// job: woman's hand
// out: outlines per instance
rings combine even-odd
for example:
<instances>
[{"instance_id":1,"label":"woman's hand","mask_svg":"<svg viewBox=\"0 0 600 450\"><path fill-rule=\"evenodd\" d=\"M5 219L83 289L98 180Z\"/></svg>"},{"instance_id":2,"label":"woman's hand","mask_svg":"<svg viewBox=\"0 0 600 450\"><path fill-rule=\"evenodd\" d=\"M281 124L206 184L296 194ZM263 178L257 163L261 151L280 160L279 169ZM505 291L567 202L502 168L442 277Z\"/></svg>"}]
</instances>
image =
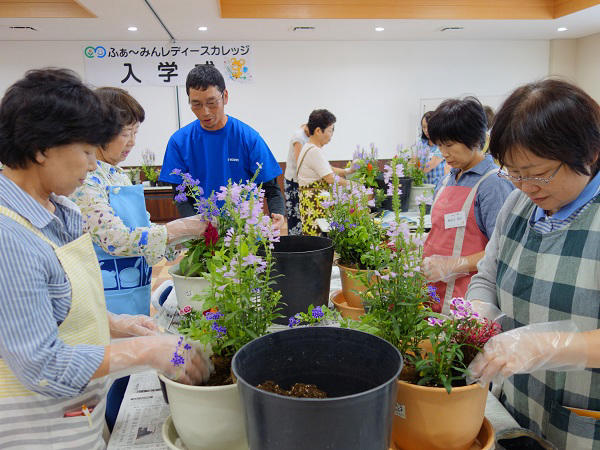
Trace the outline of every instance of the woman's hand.
<instances>
[{"instance_id":1,"label":"woman's hand","mask_svg":"<svg viewBox=\"0 0 600 450\"><path fill-rule=\"evenodd\" d=\"M108 312L108 316L110 333L112 338L120 338L140 336L155 336L158 332L158 327L154 322L152 318L148 316L142 315L115 314Z\"/></svg>"},{"instance_id":2,"label":"woman's hand","mask_svg":"<svg viewBox=\"0 0 600 450\"><path fill-rule=\"evenodd\" d=\"M423 259L423 272L428 282L434 282L441 281L446 283L457 278L468 274L467 266L468 262L465 257L459 257L437 255L433 255Z\"/></svg>"},{"instance_id":3,"label":"woman's hand","mask_svg":"<svg viewBox=\"0 0 600 450\"><path fill-rule=\"evenodd\" d=\"M146 336L116 341L105 347L105 359L92 378L97 378L110 374L114 376L125 376L141 368L152 368L172 379L185 384L196 385L202 384L209 378L212 367L208 353L203 350L201 346L191 345L184 342L182 337L175 335L163 335L161 336Z\"/></svg>"},{"instance_id":4,"label":"woman's hand","mask_svg":"<svg viewBox=\"0 0 600 450\"><path fill-rule=\"evenodd\" d=\"M586 339L583 333L579 333L576 325L570 321L538 323L514 329L495 336L487 342L482 352L478 354L468 368L470 372L467 382L471 383L476 381L484 387L492 380L497 383L514 374L529 373L540 370L554 370L563 371L584 369L588 361L588 347Z\"/></svg>"},{"instance_id":5,"label":"woman's hand","mask_svg":"<svg viewBox=\"0 0 600 450\"><path fill-rule=\"evenodd\" d=\"M171 245L178 244L187 240L197 239L203 236L207 227L207 223L200 215L196 215L175 220L170 222L165 225L167 229L167 243Z\"/></svg>"}]
</instances>

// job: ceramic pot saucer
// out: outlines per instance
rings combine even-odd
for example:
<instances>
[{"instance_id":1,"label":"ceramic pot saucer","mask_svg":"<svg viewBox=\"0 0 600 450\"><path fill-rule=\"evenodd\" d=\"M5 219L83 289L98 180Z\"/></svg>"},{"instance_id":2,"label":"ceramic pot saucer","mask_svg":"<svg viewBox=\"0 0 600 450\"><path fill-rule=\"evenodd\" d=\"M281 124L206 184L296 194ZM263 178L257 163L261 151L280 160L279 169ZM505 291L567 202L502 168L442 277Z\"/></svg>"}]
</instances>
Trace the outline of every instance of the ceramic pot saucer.
<instances>
[{"instance_id":1,"label":"ceramic pot saucer","mask_svg":"<svg viewBox=\"0 0 600 450\"><path fill-rule=\"evenodd\" d=\"M494 442L494 430L491 424L488 419L484 417L484 421L475 441L471 446L469 450L489 450L493 448ZM390 450L401 450L394 445L390 446Z\"/></svg>"}]
</instances>

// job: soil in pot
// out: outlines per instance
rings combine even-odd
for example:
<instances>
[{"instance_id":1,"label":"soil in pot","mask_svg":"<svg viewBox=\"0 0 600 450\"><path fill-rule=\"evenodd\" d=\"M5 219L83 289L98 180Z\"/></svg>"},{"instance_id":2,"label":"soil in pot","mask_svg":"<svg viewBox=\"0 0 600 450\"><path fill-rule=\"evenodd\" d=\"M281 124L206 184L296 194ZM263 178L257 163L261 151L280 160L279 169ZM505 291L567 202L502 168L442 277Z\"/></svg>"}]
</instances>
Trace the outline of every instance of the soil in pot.
<instances>
[{"instance_id":1,"label":"soil in pot","mask_svg":"<svg viewBox=\"0 0 600 450\"><path fill-rule=\"evenodd\" d=\"M268 380L256 386L258 388L270 392L290 397L303 398L327 398L327 394L323 391L319 389L316 385L312 384L296 383L288 390L282 388L272 380Z\"/></svg>"},{"instance_id":2,"label":"soil in pot","mask_svg":"<svg viewBox=\"0 0 600 450\"><path fill-rule=\"evenodd\" d=\"M231 366L232 358L216 355L212 355L210 358L214 366L214 371L211 375L209 379L203 386L221 386L233 384L234 382L231 370Z\"/></svg>"},{"instance_id":3,"label":"soil in pot","mask_svg":"<svg viewBox=\"0 0 600 450\"><path fill-rule=\"evenodd\" d=\"M258 338L242 347L235 355L232 364L244 410L248 440L251 449L270 450L321 450L332 449L355 450L388 450L393 409L396 401L397 376L400 372L402 359L397 349L387 342L375 336L355 330L335 327L302 327L276 332ZM298 381L314 384L327 393L328 398L297 398L271 394L255 387L264 380L275 380L286 388Z\"/></svg>"}]
</instances>

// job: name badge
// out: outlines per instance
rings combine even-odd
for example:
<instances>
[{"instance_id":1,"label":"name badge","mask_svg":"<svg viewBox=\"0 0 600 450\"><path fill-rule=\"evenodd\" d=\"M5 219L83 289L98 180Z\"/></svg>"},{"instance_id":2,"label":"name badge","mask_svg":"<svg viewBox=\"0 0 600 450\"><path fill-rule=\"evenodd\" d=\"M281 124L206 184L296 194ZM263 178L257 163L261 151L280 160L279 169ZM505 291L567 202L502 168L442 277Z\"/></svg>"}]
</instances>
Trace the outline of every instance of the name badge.
<instances>
[{"instance_id":1,"label":"name badge","mask_svg":"<svg viewBox=\"0 0 600 450\"><path fill-rule=\"evenodd\" d=\"M460 227L466 226L466 219L465 215L463 211L457 211L459 212L449 213L444 215L445 229L455 228Z\"/></svg>"}]
</instances>

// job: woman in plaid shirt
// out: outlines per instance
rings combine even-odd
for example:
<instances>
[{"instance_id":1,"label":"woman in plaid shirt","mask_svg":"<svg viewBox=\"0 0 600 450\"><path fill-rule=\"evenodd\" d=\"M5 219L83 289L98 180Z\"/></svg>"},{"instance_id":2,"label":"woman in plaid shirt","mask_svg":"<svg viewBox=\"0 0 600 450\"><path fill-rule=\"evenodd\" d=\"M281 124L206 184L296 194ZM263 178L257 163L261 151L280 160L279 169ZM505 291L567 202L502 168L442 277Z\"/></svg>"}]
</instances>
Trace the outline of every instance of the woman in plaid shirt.
<instances>
[{"instance_id":1,"label":"woman in plaid shirt","mask_svg":"<svg viewBox=\"0 0 600 450\"><path fill-rule=\"evenodd\" d=\"M513 182L517 188L508 198L498 216L495 229L467 293L467 298L497 305L504 315L501 321L504 332L490 340L470 367L473 377L484 384L491 380L503 382L501 400L520 425L537 433L561 449L600 449L600 268L600 106L584 91L566 82L551 79L519 87L504 103L495 119L490 142L490 152L500 163L502 168L498 175Z\"/></svg>"}]
</instances>

